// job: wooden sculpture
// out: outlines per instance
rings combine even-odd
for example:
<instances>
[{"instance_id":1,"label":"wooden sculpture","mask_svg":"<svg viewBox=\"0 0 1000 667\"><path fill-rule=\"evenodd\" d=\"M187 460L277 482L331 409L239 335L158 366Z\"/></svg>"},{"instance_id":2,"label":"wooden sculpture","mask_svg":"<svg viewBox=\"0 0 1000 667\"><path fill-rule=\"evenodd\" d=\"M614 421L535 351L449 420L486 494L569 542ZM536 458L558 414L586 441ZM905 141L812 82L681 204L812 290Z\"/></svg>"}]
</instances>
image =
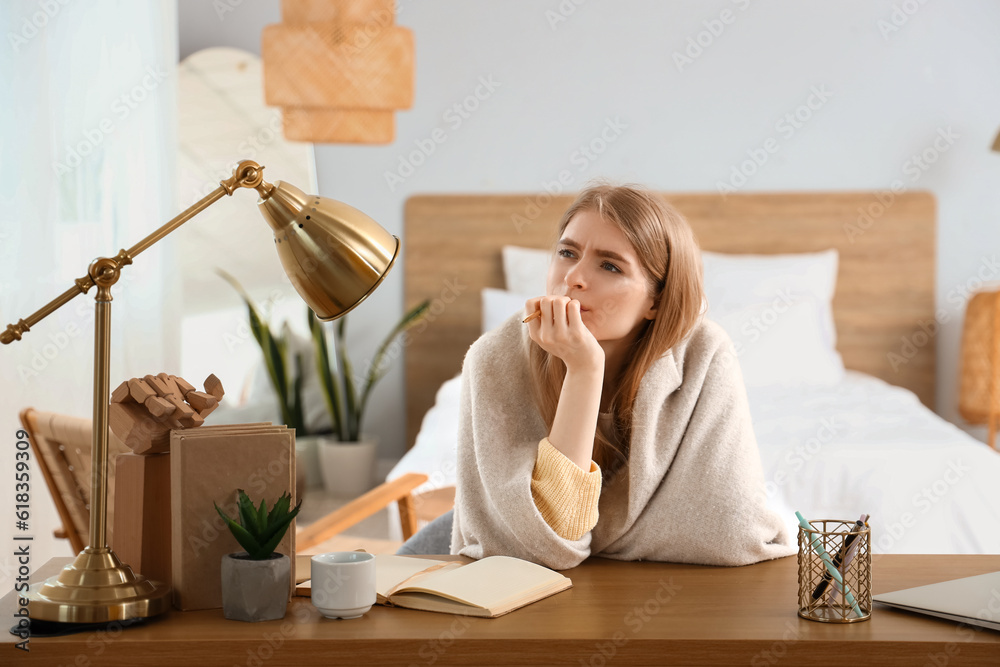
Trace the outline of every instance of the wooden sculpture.
<instances>
[{"instance_id":1,"label":"wooden sculpture","mask_svg":"<svg viewBox=\"0 0 1000 667\"><path fill-rule=\"evenodd\" d=\"M204 418L216 409L224 394L221 382L213 373L204 382L204 392L195 390L193 386L180 377L161 372L157 375L147 375L143 378L133 378L124 382L113 391L109 408L110 426L112 433L136 454L154 454L168 451L170 443L169 430L196 427L204 423Z\"/></svg>"}]
</instances>

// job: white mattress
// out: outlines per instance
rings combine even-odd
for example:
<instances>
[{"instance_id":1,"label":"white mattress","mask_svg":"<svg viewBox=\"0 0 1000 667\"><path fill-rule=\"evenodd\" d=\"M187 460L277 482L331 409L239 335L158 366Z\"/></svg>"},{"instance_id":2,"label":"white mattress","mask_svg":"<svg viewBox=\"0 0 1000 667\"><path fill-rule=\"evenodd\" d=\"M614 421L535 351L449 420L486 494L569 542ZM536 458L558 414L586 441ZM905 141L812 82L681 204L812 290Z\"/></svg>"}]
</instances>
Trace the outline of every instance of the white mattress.
<instances>
[{"instance_id":1,"label":"white mattress","mask_svg":"<svg viewBox=\"0 0 1000 667\"><path fill-rule=\"evenodd\" d=\"M860 372L848 371L842 382L830 387L772 387L751 389L748 396L771 505L785 517L790 530L797 532L796 509L811 519L856 519L863 513L871 514L872 553L1000 553L1000 494L993 491L1000 482L1000 455L923 406L912 392ZM415 445L388 475L387 481L410 471L427 473L431 479L417 491L454 485L460 381L457 376L440 387L434 407L426 414ZM395 503L390 508L390 529L395 540L402 540Z\"/></svg>"}]
</instances>

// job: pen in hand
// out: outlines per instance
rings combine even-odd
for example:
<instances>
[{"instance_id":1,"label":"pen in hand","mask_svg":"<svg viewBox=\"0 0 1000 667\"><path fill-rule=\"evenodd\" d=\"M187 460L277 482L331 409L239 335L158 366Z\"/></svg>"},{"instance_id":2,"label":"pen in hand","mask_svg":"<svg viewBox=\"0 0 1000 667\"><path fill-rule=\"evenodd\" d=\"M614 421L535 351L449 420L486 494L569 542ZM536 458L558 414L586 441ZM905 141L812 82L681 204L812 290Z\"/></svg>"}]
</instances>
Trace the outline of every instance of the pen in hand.
<instances>
[{"instance_id":1,"label":"pen in hand","mask_svg":"<svg viewBox=\"0 0 1000 667\"><path fill-rule=\"evenodd\" d=\"M542 316L542 310L538 310L523 320L523 323L527 323Z\"/></svg>"}]
</instances>

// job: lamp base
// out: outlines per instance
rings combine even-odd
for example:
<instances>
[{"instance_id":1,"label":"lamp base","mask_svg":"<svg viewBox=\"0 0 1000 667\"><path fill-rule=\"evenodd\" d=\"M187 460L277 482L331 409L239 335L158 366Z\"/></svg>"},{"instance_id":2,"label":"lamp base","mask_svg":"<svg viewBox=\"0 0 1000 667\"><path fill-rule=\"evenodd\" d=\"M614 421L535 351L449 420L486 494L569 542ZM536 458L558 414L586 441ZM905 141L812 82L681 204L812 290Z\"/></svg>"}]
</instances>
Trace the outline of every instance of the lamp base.
<instances>
[{"instance_id":1,"label":"lamp base","mask_svg":"<svg viewBox=\"0 0 1000 667\"><path fill-rule=\"evenodd\" d=\"M170 586L134 573L130 566L123 564L110 548L86 547L72 564L66 566L60 574L30 586L26 595L29 618L68 623L93 623L156 616L169 610L171 606Z\"/></svg>"}]
</instances>

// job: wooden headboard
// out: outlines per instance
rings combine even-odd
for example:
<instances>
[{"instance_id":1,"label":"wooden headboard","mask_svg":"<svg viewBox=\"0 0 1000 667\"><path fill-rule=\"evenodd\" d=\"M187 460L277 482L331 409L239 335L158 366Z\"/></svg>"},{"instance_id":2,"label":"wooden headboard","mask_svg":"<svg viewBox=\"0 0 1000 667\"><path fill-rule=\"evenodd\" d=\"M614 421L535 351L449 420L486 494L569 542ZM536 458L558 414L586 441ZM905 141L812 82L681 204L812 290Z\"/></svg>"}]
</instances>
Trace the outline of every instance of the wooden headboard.
<instances>
[{"instance_id":1,"label":"wooden headboard","mask_svg":"<svg viewBox=\"0 0 1000 667\"><path fill-rule=\"evenodd\" d=\"M662 193L689 220L702 249L719 252L765 254L811 252L834 248L839 251L839 274L833 305L838 349L847 368L862 371L913 391L927 407L934 408L935 380L935 344L925 336L917 335L915 348L903 344L922 331L919 324L933 322L935 314L936 205L932 193L921 191L900 193L885 207L886 192L731 193ZM425 195L408 198L405 208L404 249L405 308L432 298L432 312L427 326L407 343L405 361L408 447L413 445L422 419L442 383L460 372L465 352L480 334L481 288L504 288L500 250L503 245L553 248L556 223L575 196L549 197L541 193L517 195Z\"/></svg>"}]
</instances>

